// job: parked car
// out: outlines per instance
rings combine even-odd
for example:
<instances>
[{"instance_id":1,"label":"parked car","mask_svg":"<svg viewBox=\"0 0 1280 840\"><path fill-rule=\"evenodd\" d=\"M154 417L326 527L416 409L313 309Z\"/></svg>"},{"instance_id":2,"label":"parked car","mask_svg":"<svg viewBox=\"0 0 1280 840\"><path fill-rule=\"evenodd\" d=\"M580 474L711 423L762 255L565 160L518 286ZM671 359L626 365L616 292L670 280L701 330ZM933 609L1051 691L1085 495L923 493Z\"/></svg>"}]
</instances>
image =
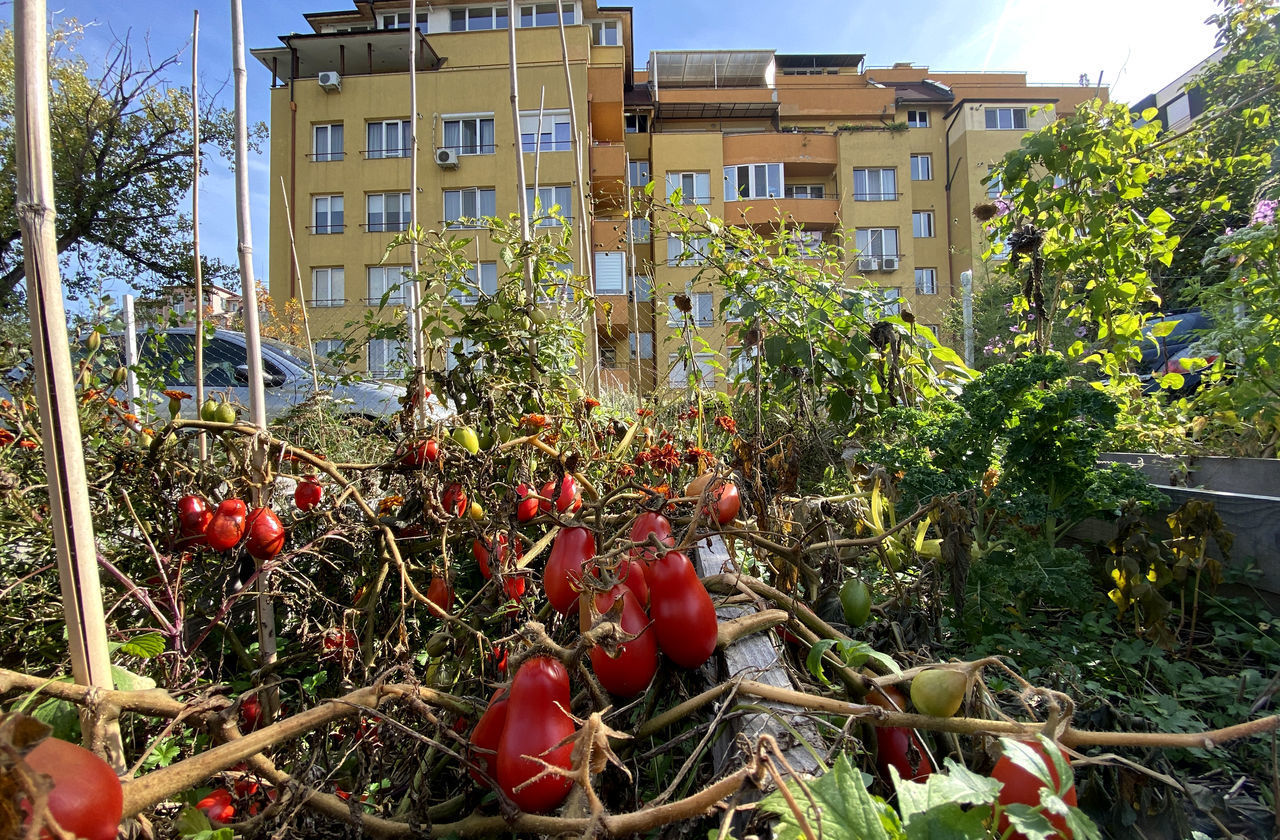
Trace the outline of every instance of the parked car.
<instances>
[{"instance_id":1,"label":"parked car","mask_svg":"<svg viewBox=\"0 0 1280 840\"><path fill-rule=\"evenodd\" d=\"M311 396L313 389L309 351L274 339L263 338L261 344L267 419L274 420ZM162 378L164 388L180 390L193 396L181 401L184 416L193 417L196 413L195 398L194 327L164 329L162 342L152 333L139 333L138 344L139 363ZM352 380L344 376L341 370L322 357L315 357L321 389L330 393L340 414L381 422L400 410L403 388L380 382ZM204 382L207 392L230 396L231 400L245 406L249 405L247 349L244 333L218 329L204 344ZM428 410L432 419L443 419L451 413L433 396L428 399ZM154 392L141 396L164 414L168 399ZM7 385L25 379L30 371L28 364L9 372ZM111 336L123 359L122 335Z\"/></svg>"},{"instance_id":2,"label":"parked car","mask_svg":"<svg viewBox=\"0 0 1280 840\"><path fill-rule=\"evenodd\" d=\"M1198 308L1166 315L1149 321L1143 328L1144 342L1138 372L1144 384L1144 393L1153 393L1161 390L1160 378L1173 372L1183 375L1182 387L1169 390L1175 395L1189 394L1200 387L1205 367L1194 367L1188 361L1192 359L1204 359L1211 365L1217 358L1217 352L1203 345L1202 336L1214 326L1208 316ZM1173 321L1173 327L1167 335L1157 336L1157 325Z\"/></svg>"}]
</instances>

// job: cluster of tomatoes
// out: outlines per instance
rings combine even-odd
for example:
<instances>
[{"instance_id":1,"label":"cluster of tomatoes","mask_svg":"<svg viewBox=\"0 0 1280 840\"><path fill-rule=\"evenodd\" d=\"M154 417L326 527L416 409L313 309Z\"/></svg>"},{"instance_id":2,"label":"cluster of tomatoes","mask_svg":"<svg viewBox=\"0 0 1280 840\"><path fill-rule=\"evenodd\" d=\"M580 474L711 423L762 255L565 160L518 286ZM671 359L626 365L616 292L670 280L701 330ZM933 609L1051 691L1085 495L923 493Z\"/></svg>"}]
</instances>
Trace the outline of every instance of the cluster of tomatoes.
<instances>
[{"instance_id":1,"label":"cluster of tomatoes","mask_svg":"<svg viewBox=\"0 0 1280 840\"><path fill-rule=\"evenodd\" d=\"M286 531L278 516L271 508L263 506L250 510L244 501L238 498L224 499L215 508L201 495L189 494L181 497L177 504L179 546L184 548L207 546L216 551L229 551L242 543L248 555L258 560L266 561L275 557L284 547ZM323 488L316 477L308 474L299 481L295 490L294 501L299 510L305 512L317 507L323 496Z\"/></svg>"}]
</instances>

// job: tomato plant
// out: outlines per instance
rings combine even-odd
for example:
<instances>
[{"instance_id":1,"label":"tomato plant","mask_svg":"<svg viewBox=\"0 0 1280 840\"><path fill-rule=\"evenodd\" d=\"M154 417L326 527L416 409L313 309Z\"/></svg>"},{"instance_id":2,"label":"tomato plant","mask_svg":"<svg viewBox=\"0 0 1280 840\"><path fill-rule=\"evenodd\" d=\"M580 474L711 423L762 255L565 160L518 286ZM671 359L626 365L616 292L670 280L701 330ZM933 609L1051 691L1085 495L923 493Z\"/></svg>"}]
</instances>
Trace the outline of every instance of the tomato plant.
<instances>
[{"instance_id":1,"label":"tomato plant","mask_svg":"<svg viewBox=\"0 0 1280 840\"><path fill-rule=\"evenodd\" d=\"M528 659L520 667L512 683L507 709L508 720L518 721L520 725L504 726L497 753L497 780L503 792L523 810L533 812L546 811L560 804L571 789L573 783L565 777L547 775L530 784L524 784L543 772L543 766L527 756L537 756L552 766L569 769L573 743L560 744L574 733L576 727L567 712L571 701L568 673L558 660L540 656Z\"/></svg>"},{"instance_id":2,"label":"tomato plant","mask_svg":"<svg viewBox=\"0 0 1280 840\"><path fill-rule=\"evenodd\" d=\"M650 587L651 612L658 643L664 653L679 665L688 668L697 668L709 658L715 647L718 624L713 602L688 557L681 552L670 551L650 565Z\"/></svg>"},{"instance_id":3,"label":"tomato plant","mask_svg":"<svg viewBox=\"0 0 1280 840\"><path fill-rule=\"evenodd\" d=\"M711 500L711 512L718 524L723 525L730 523L735 519L740 511L741 505L740 493L735 483L731 481L725 481L714 487L710 492Z\"/></svg>"},{"instance_id":4,"label":"tomato plant","mask_svg":"<svg viewBox=\"0 0 1280 840\"><path fill-rule=\"evenodd\" d=\"M643 691L649 684L657 670L658 650L656 634L651 632L649 619L633 591L619 583L607 592L598 593L595 597L595 608L602 613L607 612L620 597L623 605L619 622L623 630L630 634L639 634L637 638L619 646L618 655L612 658L602 647L596 646L590 650L589 655L593 670L603 686L611 693L620 697L632 697Z\"/></svg>"},{"instance_id":5,"label":"tomato plant","mask_svg":"<svg viewBox=\"0 0 1280 840\"><path fill-rule=\"evenodd\" d=\"M563 615L567 615L576 605L581 582L583 565L595 555L596 547L594 535L587 528L574 527L564 529L556 536L544 571L543 587L552 606Z\"/></svg>"},{"instance_id":6,"label":"tomato plant","mask_svg":"<svg viewBox=\"0 0 1280 840\"><path fill-rule=\"evenodd\" d=\"M642 544L647 543L650 535L654 535L665 545L672 548L675 543L672 533L672 527L669 519L660 513L647 511L640 514L634 522L630 530L629 539L633 542ZM651 562L658 557L658 552L654 547L641 545L631 549L630 556L643 559L647 562Z\"/></svg>"},{"instance_id":7,"label":"tomato plant","mask_svg":"<svg viewBox=\"0 0 1280 840\"><path fill-rule=\"evenodd\" d=\"M265 561L274 558L281 550L285 541L285 530L278 517L270 508L261 507L255 509L248 515L246 549L250 556Z\"/></svg>"},{"instance_id":8,"label":"tomato plant","mask_svg":"<svg viewBox=\"0 0 1280 840\"><path fill-rule=\"evenodd\" d=\"M52 737L47 737L25 756L24 761L32 771L51 776L54 786L48 797L49 812L62 828L78 837L90 840L115 840L123 812L123 795L121 785L114 771L104 760L83 747ZM30 808L24 800L23 809Z\"/></svg>"},{"instance_id":9,"label":"tomato plant","mask_svg":"<svg viewBox=\"0 0 1280 840\"><path fill-rule=\"evenodd\" d=\"M875 726L877 770L883 778L889 779L889 767L894 767L905 780L917 780L932 774L933 768L916 731L907 728ZM868 703L893 711L906 711L906 696L894 685L874 688L864 699Z\"/></svg>"},{"instance_id":10,"label":"tomato plant","mask_svg":"<svg viewBox=\"0 0 1280 840\"><path fill-rule=\"evenodd\" d=\"M232 797L230 792L224 788L216 788L198 802L196 806L199 810L204 811L210 821L215 827L232 821L235 816L235 808L232 802Z\"/></svg>"},{"instance_id":11,"label":"tomato plant","mask_svg":"<svg viewBox=\"0 0 1280 840\"><path fill-rule=\"evenodd\" d=\"M499 533L492 539L486 536L474 540L472 545L473 555L477 561L481 573L485 579L491 578L495 567L500 572L507 553L508 539L506 533Z\"/></svg>"},{"instance_id":12,"label":"tomato plant","mask_svg":"<svg viewBox=\"0 0 1280 840\"><path fill-rule=\"evenodd\" d=\"M999 803L1003 807L1018 803L1035 808L1041 806L1041 792L1046 786L1042 780L1016 763L1007 755L1002 755L991 773L991 777L1003 783L999 795ZM1021 743L1035 752L1046 764L1053 783L1052 792L1057 792L1062 782L1052 759L1040 741L1022 741ZM1044 811L1045 815L1057 830L1055 837L1059 840L1070 840L1072 835L1063 816ZM1072 806L1078 805L1075 787L1072 783L1061 797L1063 801ZM1006 815L1001 813L998 830L1003 834L1009 830L1010 823ZM1014 840L1027 840L1021 832L1016 832L1010 837ZM1054 749L1062 759L1061 749L1054 745Z\"/></svg>"},{"instance_id":13,"label":"tomato plant","mask_svg":"<svg viewBox=\"0 0 1280 840\"><path fill-rule=\"evenodd\" d=\"M647 565L637 559L628 559L619 569L619 582L631 590L642 608L648 608L650 601L650 592L646 573Z\"/></svg>"},{"instance_id":14,"label":"tomato plant","mask_svg":"<svg viewBox=\"0 0 1280 840\"><path fill-rule=\"evenodd\" d=\"M226 499L219 504L212 517L205 532L210 547L221 552L230 549L237 545L245 533L246 525L247 507L241 499Z\"/></svg>"},{"instance_id":15,"label":"tomato plant","mask_svg":"<svg viewBox=\"0 0 1280 840\"><path fill-rule=\"evenodd\" d=\"M295 506L301 511L306 512L316 507L321 501L323 494L323 488L315 475L307 475L299 482L295 490L294 498Z\"/></svg>"},{"instance_id":16,"label":"tomato plant","mask_svg":"<svg viewBox=\"0 0 1280 840\"><path fill-rule=\"evenodd\" d=\"M345 658L350 655L354 655L354 651L358 649L359 643L355 633L348 629L332 628L324 634L322 641L322 651L325 658Z\"/></svg>"},{"instance_id":17,"label":"tomato plant","mask_svg":"<svg viewBox=\"0 0 1280 840\"><path fill-rule=\"evenodd\" d=\"M411 444L401 457L401 463L406 466L415 467L421 467L428 463L435 463L439 457L439 444L433 437L428 439Z\"/></svg>"}]
</instances>

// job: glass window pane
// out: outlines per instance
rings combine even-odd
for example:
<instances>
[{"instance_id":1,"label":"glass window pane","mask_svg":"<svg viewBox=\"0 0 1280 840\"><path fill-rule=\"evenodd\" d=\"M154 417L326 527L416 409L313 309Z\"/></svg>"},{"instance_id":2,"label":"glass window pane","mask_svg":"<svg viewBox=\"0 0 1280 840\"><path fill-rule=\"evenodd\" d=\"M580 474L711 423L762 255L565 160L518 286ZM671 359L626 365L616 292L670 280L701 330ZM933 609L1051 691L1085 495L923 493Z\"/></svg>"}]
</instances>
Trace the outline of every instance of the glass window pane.
<instances>
[{"instance_id":1,"label":"glass window pane","mask_svg":"<svg viewBox=\"0 0 1280 840\"><path fill-rule=\"evenodd\" d=\"M463 9L453 9L450 13L450 32L457 32L466 31L467 27L467 10Z\"/></svg>"},{"instance_id":2,"label":"glass window pane","mask_svg":"<svg viewBox=\"0 0 1280 840\"><path fill-rule=\"evenodd\" d=\"M457 149L461 146L460 131L460 121L449 120L444 122L444 146L447 148Z\"/></svg>"},{"instance_id":3,"label":"glass window pane","mask_svg":"<svg viewBox=\"0 0 1280 840\"><path fill-rule=\"evenodd\" d=\"M496 216L496 194L495 190L480 190L479 203L479 215L488 217Z\"/></svg>"},{"instance_id":4,"label":"glass window pane","mask_svg":"<svg viewBox=\"0 0 1280 840\"><path fill-rule=\"evenodd\" d=\"M367 151L370 158L381 157L380 153L383 147L383 125L380 123L369 123L367 131Z\"/></svg>"},{"instance_id":5,"label":"glass window pane","mask_svg":"<svg viewBox=\"0 0 1280 840\"><path fill-rule=\"evenodd\" d=\"M480 121L480 134L479 138L480 146L479 152L483 154L493 153L495 145L494 124L494 119L484 119Z\"/></svg>"}]
</instances>

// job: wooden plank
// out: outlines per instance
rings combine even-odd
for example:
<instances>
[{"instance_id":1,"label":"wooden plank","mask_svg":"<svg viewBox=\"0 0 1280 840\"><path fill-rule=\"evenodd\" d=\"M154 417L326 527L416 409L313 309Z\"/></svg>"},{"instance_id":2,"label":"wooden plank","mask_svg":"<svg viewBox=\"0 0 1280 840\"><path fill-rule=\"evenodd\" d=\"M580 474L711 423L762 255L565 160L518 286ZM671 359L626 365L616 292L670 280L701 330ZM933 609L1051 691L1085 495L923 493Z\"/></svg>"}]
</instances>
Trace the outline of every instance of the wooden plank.
<instances>
[{"instance_id":1,"label":"wooden plank","mask_svg":"<svg viewBox=\"0 0 1280 840\"><path fill-rule=\"evenodd\" d=\"M1148 453L1116 453L1101 453L1099 461L1127 463L1140 469L1157 485L1200 487L1204 489L1264 496L1280 496L1280 459L1240 458L1212 456L1173 456Z\"/></svg>"},{"instance_id":2,"label":"wooden plank","mask_svg":"<svg viewBox=\"0 0 1280 840\"><path fill-rule=\"evenodd\" d=\"M785 757L797 772L815 776L819 771L818 762L805 746L797 741L782 721L790 725L820 754L825 751L825 742L814 723L797 707L758 699L754 704L770 709L770 713L749 713L734 719L726 731L713 743L712 750L715 776L719 776L740 753L735 744L738 733L745 734L752 742L766 732L777 739ZM770 634L758 633L744 638L730 645L700 669L707 683L713 686L742 675L757 681L780 687L794 688ZM692 555L700 576L737 572L738 568L722 539L715 534L701 540ZM718 607L717 616L722 622L757 610L750 604Z\"/></svg>"}]
</instances>

